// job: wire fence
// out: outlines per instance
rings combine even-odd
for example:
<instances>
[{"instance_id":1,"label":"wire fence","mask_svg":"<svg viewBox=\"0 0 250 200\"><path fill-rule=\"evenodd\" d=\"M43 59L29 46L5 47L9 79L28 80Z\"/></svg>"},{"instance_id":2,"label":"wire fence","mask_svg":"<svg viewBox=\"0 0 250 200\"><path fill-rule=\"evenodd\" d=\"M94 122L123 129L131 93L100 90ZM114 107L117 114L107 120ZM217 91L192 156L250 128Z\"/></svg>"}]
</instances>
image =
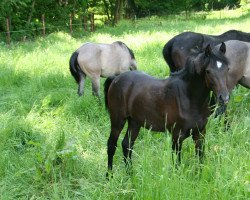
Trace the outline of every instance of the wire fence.
<instances>
[{"instance_id":1,"label":"wire fence","mask_svg":"<svg viewBox=\"0 0 250 200\"><path fill-rule=\"evenodd\" d=\"M7 45L10 45L11 41L11 37L15 34L20 34L24 41L28 35L31 34L36 35L40 35L44 36L48 33L58 30L68 30L70 34L72 34L74 29L77 29L73 27L81 27L83 31L87 32L89 29L91 32L95 31L96 26L95 25L95 17L94 13L93 13L89 15L89 17L84 16L83 18L83 22L81 23L72 23L73 19L73 15L71 13L69 20L70 21L65 24L67 25L52 25L50 24L46 26L45 20L45 16L43 14L41 19L42 19L41 23L37 24L35 28L31 28L18 30L11 30L11 26L10 19L8 16L6 19L6 31L0 31L0 35L2 35L2 37L6 37L6 41Z\"/></svg>"}]
</instances>

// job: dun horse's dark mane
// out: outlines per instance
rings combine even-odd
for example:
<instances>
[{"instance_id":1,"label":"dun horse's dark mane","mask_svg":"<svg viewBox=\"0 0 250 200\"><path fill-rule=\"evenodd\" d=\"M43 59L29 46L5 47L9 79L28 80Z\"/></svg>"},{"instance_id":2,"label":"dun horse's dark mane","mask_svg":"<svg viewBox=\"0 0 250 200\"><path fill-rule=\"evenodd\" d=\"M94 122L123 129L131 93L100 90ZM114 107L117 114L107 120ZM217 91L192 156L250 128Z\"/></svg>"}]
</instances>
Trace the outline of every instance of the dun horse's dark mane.
<instances>
[{"instance_id":1,"label":"dun horse's dark mane","mask_svg":"<svg viewBox=\"0 0 250 200\"><path fill-rule=\"evenodd\" d=\"M135 59L134 52L124 43L120 41L117 41L117 43L121 46L125 46L128 50L132 59Z\"/></svg>"}]
</instances>

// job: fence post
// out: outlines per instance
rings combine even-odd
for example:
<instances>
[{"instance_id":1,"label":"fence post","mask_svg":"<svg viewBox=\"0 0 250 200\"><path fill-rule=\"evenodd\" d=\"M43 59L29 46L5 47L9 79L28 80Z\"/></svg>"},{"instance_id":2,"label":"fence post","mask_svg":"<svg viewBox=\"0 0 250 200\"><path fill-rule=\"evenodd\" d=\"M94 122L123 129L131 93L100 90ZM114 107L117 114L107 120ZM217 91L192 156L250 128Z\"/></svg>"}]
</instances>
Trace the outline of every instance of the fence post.
<instances>
[{"instance_id":1,"label":"fence post","mask_svg":"<svg viewBox=\"0 0 250 200\"><path fill-rule=\"evenodd\" d=\"M91 13L90 16L91 27L91 31L92 33L95 29L94 22L94 13Z\"/></svg>"},{"instance_id":2,"label":"fence post","mask_svg":"<svg viewBox=\"0 0 250 200\"><path fill-rule=\"evenodd\" d=\"M72 13L70 13L70 34L72 35L73 30L72 27Z\"/></svg>"},{"instance_id":3,"label":"fence post","mask_svg":"<svg viewBox=\"0 0 250 200\"><path fill-rule=\"evenodd\" d=\"M42 34L44 38L45 36L45 16L46 15L42 14Z\"/></svg>"},{"instance_id":4,"label":"fence post","mask_svg":"<svg viewBox=\"0 0 250 200\"><path fill-rule=\"evenodd\" d=\"M6 39L7 45L10 45L11 38L10 37L10 19L8 16L6 19L6 31L7 29L6 35Z\"/></svg>"}]
</instances>

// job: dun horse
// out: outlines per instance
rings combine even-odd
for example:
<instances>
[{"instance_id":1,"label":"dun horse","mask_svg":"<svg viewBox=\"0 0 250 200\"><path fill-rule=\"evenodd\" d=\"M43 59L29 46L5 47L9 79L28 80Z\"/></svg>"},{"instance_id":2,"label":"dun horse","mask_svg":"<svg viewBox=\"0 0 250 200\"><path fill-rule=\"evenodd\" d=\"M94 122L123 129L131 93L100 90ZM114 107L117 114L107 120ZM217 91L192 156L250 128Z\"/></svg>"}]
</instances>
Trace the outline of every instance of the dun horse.
<instances>
[{"instance_id":1,"label":"dun horse","mask_svg":"<svg viewBox=\"0 0 250 200\"><path fill-rule=\"evenodd\" d=\"M228 71L227 64L227 59L223 56L226 48L224 42L218 51L212 51L210 45L207 46L204 52L200 53L197 57L188 59L185 68L178 72L172 73L169 78L160 80L143 73L135 71L123 73L117 77L109 78L105 81L105 104L110 113L111 129L110 135L107 143L108 165L108 170L111 171L113 164L113 157L115 153L118 138L127 120L128 122L128 129L122 143L125 165L129 164L131 160L132 148L142 126L155 131L164 132L167 128L172 134L172 149L177 155L177 161L181 162L181 150L183 141L191 135L195 143L195 149L201 161L204 153L204 146L205 128L210 112L209 103L210 91L213 90L219 99L226 103L230 97L226 85L226 76ZM214 63L218 62L222 63L221 68L215 67Z\"/></svg>"},{"instance_id":2,"label":"dun horse","mask_svg":"<svg viewBox=\"0 0 250 200\"><path fill-rule=\"evenodd\" d=\"M72 75L75 79L78 84L78 92L79 96L83 95L84 91L84 82L87 75L90 78L92 83L92 90L94 95L99 96L100 81L100 77L106 77L119 74L125 72L129 70L136 70L137 65L136 62L135 57L132 50L128 48L125 44L119 41L117 41L111 44L89 43L84 44L73 53L70 59L69 63L70 67L70 71Z\"/></svg>"},{"instance_id":3,"label":"dun horse","mask_svg":"<svg viewBox=\"0 0 250 200\"><path fill-rule=\"evenodd\" d=\"M225 42L227 50L225 54L229 62L228 67L229 69L227 77L227 87L230 93L237 84L239 84L249 89L250 89L250 43L236 40L232 40ZM224 113L226 109L226 105L222 103L220 103L220 107L218 109L217 114L219 114ZM219 68L221 67L221 63L213 63ZM220 45L218 45L214 48L218 50L220 47Z\"/></svg>"},{"instance_id":4,"label":"dun horse","mask_svg":"<svg viewBox=\"0 0 250 200\"><path fill-rule=\"evenodd\" d=\"M250 33L247 33L235 30L231 30L219 35L208 35L199 33L191 32L184 32L174 37L166 43L163 49L163 56L165 60L169 66L171 72L177 71L185 66L186 61L188 57L194 53L200 52L199 51L199 50L204 48L209 44L213 47L223 42L230 40L238 40L243 41L250 42Z\"/></svg>"},{"instance_id":5,"label":"dun horse","mask_svg":"<svg viewBox=\"0 0 250 200\"><path fill-rule=\"evenodd\" d=\"M226 47L227 51L226 51L225 55L229 61L229 66L228 64L229 70L227 80L227 86L230 93L232 90L238 83L243 86L249 89L250 89L250 43L236 40L231 40L226 42L225 43ZM220 63L216 63L217 67L221 67ZM218 44L215 48L218 50L220 47Z\"/></svg>"}]
</instances>

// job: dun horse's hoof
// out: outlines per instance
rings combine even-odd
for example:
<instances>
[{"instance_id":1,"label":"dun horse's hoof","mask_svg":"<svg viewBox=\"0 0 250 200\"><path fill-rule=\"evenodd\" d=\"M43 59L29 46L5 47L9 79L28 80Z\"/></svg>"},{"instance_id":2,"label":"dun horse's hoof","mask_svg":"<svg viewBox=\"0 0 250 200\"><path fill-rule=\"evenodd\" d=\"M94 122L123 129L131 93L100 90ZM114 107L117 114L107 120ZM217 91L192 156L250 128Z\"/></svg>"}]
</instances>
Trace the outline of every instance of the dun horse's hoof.
<instances>
[{"instance_id":1,"label":"dun horse's hoof","mask_svg":"<svg viewBox=\"0 0 250 200\"><path fill-rule=\"evenodd\" d=\"M83 96L83 92L78 92L79 97L82 96Z\"/></svg>"}]
</instances>

